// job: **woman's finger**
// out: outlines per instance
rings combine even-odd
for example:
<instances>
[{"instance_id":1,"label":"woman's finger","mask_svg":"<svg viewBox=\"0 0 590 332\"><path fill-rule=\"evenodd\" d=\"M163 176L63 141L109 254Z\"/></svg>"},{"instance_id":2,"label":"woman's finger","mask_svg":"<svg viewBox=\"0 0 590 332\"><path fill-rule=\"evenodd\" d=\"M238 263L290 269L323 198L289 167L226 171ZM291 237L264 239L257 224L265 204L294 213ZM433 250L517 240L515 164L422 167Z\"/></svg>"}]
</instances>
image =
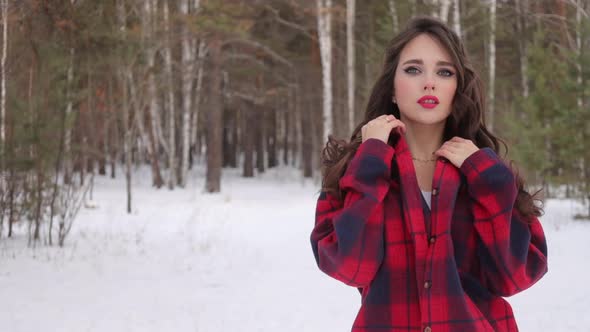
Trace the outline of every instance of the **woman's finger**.
<instances>
[{"instance_id":1,"label":"woman's finger","mask_svg":"<svg viewBox=\"0 0 590 332\"><path fill-rule=\"evenodd\" d=\"M462 149L454 145L452 145L448 144L444 146L445 149L452 153L457 153Z\"/></svg>"},{"instance_id":2,"label":"woman's finger","mask_svg":"<svg viewBox=\"0 0 590 332\"><path fill-rule=\"evenodd\" d=\"M449 141L457 142L461 143L466 141L467 140L457 136L455 136Z\"/></svg>"},{"instance_id":3,"label":"woman's finger","mask_svg":"<svg viewBox=\"0 0 590 332\"><path fill-rule=\"evenodd\" d=\"M458 143L449 142L445 142L443 145L443 146L452 150L456 150L457 149L461 147L456 144Z\"/></svg>"},{"instance_id":4,"label":"woman's finger","mask_svg":"<svg viewBox=\"0 0 590 332\"><path fill-rule=\"evenodd\" d=\"M449 159L449 151L442 147L433 153L437 156L441 156L446 158Z\"/></svg>"},{"instance_id":5,"label":"woman's finger","mask_svg":"<svg viewBox=\"0 0 590 332\"><path fill-rule=\"evenodd\" d=\"M395 119L394 120L387 122L392 126L400 126L405 127L405 125L401 120Z\"/></svg>"},{"instance_id":6,"label":"woman's finger","mask_svg":"<svg viewBox=\"0 0 590 332\"><path fill-rule=\"evenodd\" d=\"M396 120L389 122L392 126L392 128L400 128L405 134L406 130L406 127L404 123L399 120L396 119Z\"/></svg>"}]
</instances>

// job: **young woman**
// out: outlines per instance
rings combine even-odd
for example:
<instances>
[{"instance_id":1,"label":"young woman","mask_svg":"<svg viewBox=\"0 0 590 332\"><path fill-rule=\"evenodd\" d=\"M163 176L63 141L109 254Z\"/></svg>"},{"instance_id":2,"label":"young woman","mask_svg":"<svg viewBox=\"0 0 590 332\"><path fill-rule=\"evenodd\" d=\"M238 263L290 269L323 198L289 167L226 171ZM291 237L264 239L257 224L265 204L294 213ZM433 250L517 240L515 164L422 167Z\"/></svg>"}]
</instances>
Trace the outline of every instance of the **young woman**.
<instances>
[{"instance_id":1,"label":"young woman","mask_svg":"<svg viewBox=\"0 0 590 332\"><path fill-rule=\"evenodd\" d=\"M518 331L510 304L502 298L527 289L547 273L547 250L545 237L539 220L542 210L536 206L518 174L499 155L499 139L486 129L484 118L485 101L481 81L475 72L457 35L443 23L427 17L419 17L411 21L405 30L393 39L387 51L383 70L372 91L363 122L353 131L350 143L330 138L323 152L323 174L322 189L317 203L315 226L311 235L312 249L320 269L335 279L358 288L362 296L362 303L351 331L422 331L426 332L461 331Z\"/></svg>"}]
</instances>

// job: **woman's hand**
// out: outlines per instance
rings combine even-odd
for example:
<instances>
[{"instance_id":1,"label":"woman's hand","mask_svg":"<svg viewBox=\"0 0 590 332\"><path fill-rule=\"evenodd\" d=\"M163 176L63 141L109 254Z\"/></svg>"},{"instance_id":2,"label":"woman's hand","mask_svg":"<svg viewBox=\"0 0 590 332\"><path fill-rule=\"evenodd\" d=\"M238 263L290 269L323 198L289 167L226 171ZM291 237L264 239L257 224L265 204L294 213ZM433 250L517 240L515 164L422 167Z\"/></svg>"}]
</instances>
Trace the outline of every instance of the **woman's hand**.
<instances>
[{"instance_id":1,"label":"woman's hand","mask_svg":"<svg viewBox=\"0 0 590 332\"><path fill-rule=\"evenodd\" d=\"M451 140L447 141L436 151L435 150L435 155L444 157L450 161L454 165L459 169L463 163L470 155L479 150L479 149L471 140L465 139L455 136Z\"/></svg>"},{"instance_id":2,"label":"woman's hand","mask_svg":"<svg viewBox=\"0 0 590 332\"><path fill-rule=\"evenodd\" d=\"M399 133L405 133L406 128L404 123L397 119L393 115L389 114L390 115L382 115L370 121L361 128L362 138L362 142L363 142L370 138L375 138L387 143L390 133L393 128L398 128Z\"/></svg>"}]
</instances>

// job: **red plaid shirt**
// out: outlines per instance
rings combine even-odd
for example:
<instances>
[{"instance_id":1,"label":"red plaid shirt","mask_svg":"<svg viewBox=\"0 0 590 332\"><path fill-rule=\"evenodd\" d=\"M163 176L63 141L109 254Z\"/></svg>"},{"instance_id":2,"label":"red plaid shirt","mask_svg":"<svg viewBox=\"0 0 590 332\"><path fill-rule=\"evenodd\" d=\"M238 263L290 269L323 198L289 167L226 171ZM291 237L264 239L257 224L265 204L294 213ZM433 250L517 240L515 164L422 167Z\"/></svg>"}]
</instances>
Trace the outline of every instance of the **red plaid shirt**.
<instances>
[{"instance_id":1,"label":"red plaid shirt","mask_svg":"<svg viewBox=\"0 0 590 332\"><path fill-rule=\"evenodd\" d=\"M518 331L511 307L502 297L515 294L530 287L547 272L547 247L541 224L537 218L528 223L522 220L514 206L517 190L514 175L490 148L480 149L467 158L459 169L442 157L436 160L430 210L421 195L407 143L403 137L393 147L377 139L368 139L360 145L339 183L341 189L346 193L342 202L322 190L317 202L315 226L311 234L311 244L319 268L328 275L360 290L362 295L362 303L351 331L434 331Z\"/></svg>"}]
</instances>

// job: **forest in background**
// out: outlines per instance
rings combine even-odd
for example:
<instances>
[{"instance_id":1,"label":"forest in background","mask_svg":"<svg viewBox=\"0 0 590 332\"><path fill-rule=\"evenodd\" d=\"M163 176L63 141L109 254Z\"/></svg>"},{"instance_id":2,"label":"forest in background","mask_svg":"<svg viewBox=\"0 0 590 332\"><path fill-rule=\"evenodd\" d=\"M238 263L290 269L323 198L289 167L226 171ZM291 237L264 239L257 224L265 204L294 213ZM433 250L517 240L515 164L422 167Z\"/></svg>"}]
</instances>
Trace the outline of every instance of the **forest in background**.
<instances>
[{"instance_id":1,"label":"forest in background","mask_svg":"<svg viewBox=\"0 0 590 332\"><path fill-rule=\"evenodd\" d=\"M206 169L206 192L219 192L223 168L240 168L244 177L253 177L279 165L299 168L302 177L319 177L319 156L329 134L346 140L362 119L368 95L380 71L386 44L415 15L432 15L448 23L461 36L486 88L488 101L486 119L493 132L509 143L508 159L514 159L531 188L544 188L545 197L555 196L555 188L565 188L564 196L583 201L590 210L590 0L248 0L0 0L2 26L0 76L0 239L13 234L13 225L20 223L27 226L29 243L63 244L86 194L91 194L94 176L122 176L126 178L127 210L131 212L134 170L144 165L150 168L154 190L186 187L194 165L201 162Z\"/></svg>"}]
</instances>

